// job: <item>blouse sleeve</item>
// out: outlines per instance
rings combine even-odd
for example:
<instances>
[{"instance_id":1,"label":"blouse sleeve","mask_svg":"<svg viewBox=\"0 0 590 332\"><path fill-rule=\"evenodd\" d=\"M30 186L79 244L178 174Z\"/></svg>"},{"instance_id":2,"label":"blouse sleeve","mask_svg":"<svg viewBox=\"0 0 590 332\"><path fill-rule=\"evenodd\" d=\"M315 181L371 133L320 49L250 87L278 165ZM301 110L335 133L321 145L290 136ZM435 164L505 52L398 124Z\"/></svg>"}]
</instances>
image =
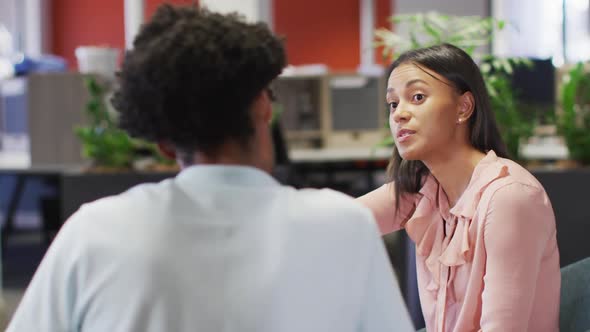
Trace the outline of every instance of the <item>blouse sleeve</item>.
<instances>
[{"instance_id":1,"label":"blouse sleeve","mask_svg":"<svg viewBox=\"0 0 590 332\"><path fill-rule=\"evenodd\" d=\"M371 210L377 222L381 234L387 234L401 229L412 211L414 204L410 196L403 197L400 203L400 211L396 213L395 194L393 183L388 183L356 199Z\"/></svg>"},{"instance_id":2,"label":"blouse sleeve","mask_svg":"<svg viewBox=\"0 0 590 332\"><path fill-rule=\"evenodd\" d=\"M484 276L484 289L482 295L482 314L480 323L483 331L528 331L528 325L534 301L536 285L544 250L555 229L555 219L548 197L542 189L518 183L513 183L497 190L491 198L484 222L484 241L486 253L486 272Z\"/></svg>"}]
</instances>

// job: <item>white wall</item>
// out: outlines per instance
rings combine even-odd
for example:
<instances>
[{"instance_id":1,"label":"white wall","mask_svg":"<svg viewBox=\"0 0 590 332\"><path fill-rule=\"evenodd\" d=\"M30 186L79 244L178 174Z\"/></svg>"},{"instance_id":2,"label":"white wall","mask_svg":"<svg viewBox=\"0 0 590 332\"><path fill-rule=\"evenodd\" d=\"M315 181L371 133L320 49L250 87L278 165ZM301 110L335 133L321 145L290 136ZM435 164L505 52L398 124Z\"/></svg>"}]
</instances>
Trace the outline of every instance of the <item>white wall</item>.
<instances>
[{"instance_id":1,"label":"white wall","mask_svg":"<svg viewBox=\"0 0 590 332\"><path fill-rule=\"evenodd\" d=\"M272 0L201 0L199 2L200 6L206 7L213 11L224 13L237 12L245 16L247 20L252 22L261 21L266 22L271 27L273 26L272 11Z\"/></svg>"},{"instance_id":2,"label":"white wall","mask_svg":"<svg viewBox=\"0 0 590 332\"><path fill-rule=\"evenodd\" d=\"M9 31L12 35L13 41L13 46L15 51L21 51L30 56L36 56L48 52L50 48L50 34L49 9L50 0L0 0L0 21Z\"/></svg>"},{"instance_id":3,"label":"white wall","mask_svg":"<svg viewBox=\"0 0 590 332\"><path fill-rule=\"evenodd\" d=\"M0 24L2 24L8 28L11 31L14 26L15 22L15 16L14 1L12 0L1 0L0 3Z\"/></svg>"},{"instance_id":4,"label":"white wall","mask_svg":"<svg viewBox=\"0 0 590 332\"><path fill-rule=\"evenodd\" d=\"M22 51L29 56L37 56L49 52L50 48L49 42L50 38L49 10L50 8L49 4L50 0L19 0L22 4L22 15L18 18L22 18L20 26L23 30L23 37Z\"/></svg>"},{"instance_id":5,"label":"white wall","mask_svg":"<svg viewBox=\"0 0 590 332\"><path fill-rule=\"evenodd\" d=\"M145 16L144 10L145 4L145 0L124 0L124 18L125 40L126 49L131 49L133 45L133 41L138 33Z\"/></svg>"},{"instance_id":6,"label":"white wall","mask_svg":"<svg viewBox=\"0 0 590 332\"><path fill-rule=\"evenodd\" d=\"M419 12L436 11L446 14L453 15L466 15L489 16L490 0L394 0L394 14L410 14Z\"/></svg>"},{"instance_id":7,"label":"white wall","mask_svg":"<svg viewBox=\"0 0 590 332\"><path fill-rule=\"evenodd\" d=\"M12 49L17 47L17 36L15 35L16 27L16 10L15 6L16 2L13 0L0 0L0 24L4 26L12 36L13 41L9 47L2 45L2 49L0 51L5 51L4 48L8 48Z\"/></svg>"},{"instance_id":8,"label":"white wall","mask_svg":"<svg viewBox=\"0 0 590 332\"><path fill-rule=\"evenodd\" d=\"M412 14L420 12L422 13L426 12L435 11L443 14L459 16L475 16L486 17L491 15L490 10L490 0L393 0L394 10L394 14ZM405 31L408 27L397 27L396 32L402 35L407 35L408 31ZM489 47L485 47L480 50L483 52L489 52Z\"/></svg>"}]
</instances>

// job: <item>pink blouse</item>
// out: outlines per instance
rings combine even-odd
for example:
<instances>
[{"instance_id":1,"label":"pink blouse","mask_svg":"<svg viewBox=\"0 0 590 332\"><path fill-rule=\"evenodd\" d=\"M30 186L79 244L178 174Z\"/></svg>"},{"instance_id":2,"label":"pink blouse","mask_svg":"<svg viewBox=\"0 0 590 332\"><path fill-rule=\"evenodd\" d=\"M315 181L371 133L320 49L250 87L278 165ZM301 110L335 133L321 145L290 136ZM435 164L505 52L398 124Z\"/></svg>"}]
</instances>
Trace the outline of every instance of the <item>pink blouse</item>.
<instances>
[{"instance_id":1,"label":"pink blouse","mask_svg":"<svg viewBox=\"0 0 590 332\"><path fill-rule=\"evenodd\" d=\"M387 184L358 199L373 211L383 234L404 228L415 243L419 294L428 332L442 331L516 331L558 331L560 291L560 272L554 213L549 199L540 183L525 169L513 161L499 157L491 150L477 165L467 188L454 207L450 208L446 195L433 176L429 176L418 194L405 196L400 204L400 214L395 213L395 197L392 184Z\"/></svg>"}]
</instances>

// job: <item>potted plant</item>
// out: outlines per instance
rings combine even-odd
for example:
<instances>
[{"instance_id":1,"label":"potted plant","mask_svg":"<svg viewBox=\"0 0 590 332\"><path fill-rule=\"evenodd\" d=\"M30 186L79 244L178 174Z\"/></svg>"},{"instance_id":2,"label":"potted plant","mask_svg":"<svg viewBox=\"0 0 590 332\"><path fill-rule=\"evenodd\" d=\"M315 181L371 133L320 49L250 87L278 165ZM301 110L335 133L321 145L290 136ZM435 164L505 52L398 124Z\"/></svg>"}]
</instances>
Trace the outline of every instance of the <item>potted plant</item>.
<instances>
[{"instance_id":1,"label":"potted plant","mask_svg":"<svg viewBox=\"0 0 590 332\"><path fill-rule=\"evenodd\" d=\"M533 132L532 121L519 111L519 106L511 85L510 78L514 66L530 66L530 61L522 58L500 58L485 52L485 48L490 44L494 30L502 30L505 26L505 22L489 17L484 18L473 16L456 16L446 15L434 12L407 15L395 15L390 19L400 31L407 31L404 35L385 28L375 30L375 47L382 48L382 56L390 61L396 58L405 51L446 43L452 44L463 49L478 62L487 87L500 129L510 154L516 159L520 159L519 147L520 142L530 137ZM390 138L381 145L390 145L394 142Z\"/></svg>"},{"instance_id":2,"label":"potted plant","mask_svg":"<svg viewBox=\"0 0 590 332\"><path fill-rule=\"evenodd\" d=\"M558 133L563 136L569 151L569 155L572 160L580 164L585 165L590 165L590 74L584 67L584 63L579 63L569 70L563 78L562 84L560 90L560 101L561 111L557 116L557 125Z\"/></svg>"},{"instance_id":3,"label":"potted plant","mask_svg":"<svg viewBox=\"0 0 590 332\"><path fill-rule=\"evenodd\" d=\"M84 80L90 96L85 111L89 119L89 124L85 126L79 126L74 130L82 143L83 155L92 161L91 170L96 171L130 171L138 168L150 170L167 171L177 170L174 162L161 156L154 145L140 140L130 138L126 132L117 127L113 114L109 110L107 104L107 83L101 83L95 76L89 76Z\"/></svg>"}]
</instances>

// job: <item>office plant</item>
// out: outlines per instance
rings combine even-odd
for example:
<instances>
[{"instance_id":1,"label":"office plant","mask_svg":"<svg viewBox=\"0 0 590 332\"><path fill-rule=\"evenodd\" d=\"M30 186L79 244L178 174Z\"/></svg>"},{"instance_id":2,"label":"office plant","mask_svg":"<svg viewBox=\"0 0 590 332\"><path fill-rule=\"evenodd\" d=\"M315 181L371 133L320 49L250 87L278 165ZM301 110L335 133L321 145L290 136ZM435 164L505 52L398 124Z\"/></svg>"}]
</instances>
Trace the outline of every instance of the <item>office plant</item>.
<instances>
[{"instance_id":1,"label":"office plant","mask_svg":"<svg viewBox=\"0 0 590 332\"><path fill-rule=\"evenodd\" d=\"M89 121L88 125L75 127L75 132L81 141L82 145L82 152L83 156L91 160L93 168L100 168L127 169L131 168L134 157L134 151L135 145L132 139L123 131L117 127L113 118L109 112L106 103L106 97L107 89L94 77L90 76L84 79L86 87L89 93L89 99L86 105L85 112Z\"/></svg>"},{"instance_id":2,"label":"office plant","mask_svg":"<svg viewBox=\"0 0 590 332\"><path fill-rule=\"evenodd\" d=\"M88 124L84 126L78 126L74 130L82 144L82 155L91 161L91 169L102 171L108 170L112 171L137 169L138 164L142 164L141 169L161 171L173 171L177 169L175 162L164 157L159 153L155 145L141 140L130 138L126 132L117 127L115 116L109 111L107 104L108 83L103 83L95 76L87 76L84 81L89 94L89 99L85 108L85 112L88 119ZM142 159L145 163L139 163Z\"/></svg>"},{"instance_id":3,"label":"office plant","mask_svg":"<svg viewBox=\"0 0 590 332\"><path fill-rule=\"evenodd\" d=\"M561 110L557 114L557 125L558 133L563 136L569 151L569 158L583 165L590 165L590 73L584 67L584 63L578 63L565 74L560 89L560 101Z\"/></svg>"}]
</instances>

